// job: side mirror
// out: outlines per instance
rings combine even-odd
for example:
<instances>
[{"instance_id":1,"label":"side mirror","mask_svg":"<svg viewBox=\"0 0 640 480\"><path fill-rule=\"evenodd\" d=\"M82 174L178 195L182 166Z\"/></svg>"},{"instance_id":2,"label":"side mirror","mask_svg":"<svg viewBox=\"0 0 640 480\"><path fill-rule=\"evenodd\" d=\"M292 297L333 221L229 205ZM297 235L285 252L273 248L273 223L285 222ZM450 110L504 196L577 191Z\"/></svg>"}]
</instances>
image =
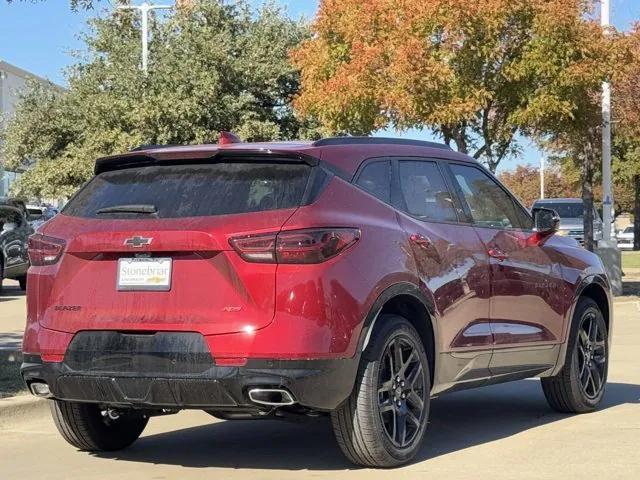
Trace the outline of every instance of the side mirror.
<instances>
[{"instance_id":1,"label":"side mirror","mask_svg":"<svg viewBox=\"0 0 640 480\"><path fill-rule=\"evenodd\" d=\"M541 234L548 235L554 234L558 231L560 222L560 217L555 210L539 207L541 208L534 208L532 212L534 219L534 225L537 232Z\"/></svg>"}]
</instances>

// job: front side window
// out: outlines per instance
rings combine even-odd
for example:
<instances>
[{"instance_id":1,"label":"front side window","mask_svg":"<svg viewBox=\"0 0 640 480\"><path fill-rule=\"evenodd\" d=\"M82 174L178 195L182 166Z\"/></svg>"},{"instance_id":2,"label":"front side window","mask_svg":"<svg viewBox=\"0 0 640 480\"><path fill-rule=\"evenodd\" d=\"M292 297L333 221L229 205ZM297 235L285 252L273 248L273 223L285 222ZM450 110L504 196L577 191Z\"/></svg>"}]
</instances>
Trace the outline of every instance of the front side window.
<instances>
[{"instance_id":1,"label":"front side window","mask_svg":"<svg viewBox=\"0 0 640 480\"><path fill-rule=\"evenodd\" d=\"M441 173L436 163L429 161L399 161L399 178L402 197L406 206L406 212L422 220L446 221L458 221L452 198Z\"/></svg>"},{"instance_id":2,"label":"front side window","mask_svg":"<svg viewBox=\"0 0 640 480\"><path fill-rule=\"evenodd\" d=\"M456 164L452 164L451 169L455 179L468 206L475 224L482 226L497 228L515 228L532 229L532 220L494 180L478 168Z\"/></svg>"}]
</instances>

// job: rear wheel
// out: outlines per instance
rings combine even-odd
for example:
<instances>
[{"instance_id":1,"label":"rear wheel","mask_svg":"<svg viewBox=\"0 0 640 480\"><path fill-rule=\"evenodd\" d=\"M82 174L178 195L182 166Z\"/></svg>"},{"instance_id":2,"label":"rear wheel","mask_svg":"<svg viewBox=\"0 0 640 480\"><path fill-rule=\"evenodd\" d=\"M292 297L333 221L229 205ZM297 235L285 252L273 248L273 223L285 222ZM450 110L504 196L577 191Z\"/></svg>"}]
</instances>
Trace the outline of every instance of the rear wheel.
<instances>
[{"instance_id":1,"label":"rear wheel","mask_svg":"<svg viewBox=\"0 0 640 480\"><path fill-rule=\"evenodd\" d=\"M19 285L21 290L26 290L27 286L27 279L26 275L25 275L18 278Z\"/></svg>"},{"instance_id":2,"label":"rear wheel","mask_svg":"<svg viewBox=\"0 0 640 480\"><path fill-rule=\"evenodd\" d=\"M597 304L592 299L583 297L579 300L575 311L568 343L564 367L556 376L542 379L542 387L546 398L552 408L562 413L585 413L595 410L601 401L604 394L608 370L608 331L602 314Z\"/></svg>"},{"instance_id":3,"label":"rear wheel","mask_svg":"<svg viewBox=\"0 0 640 480\"><path fill-rule=\"evenodd\" d=\"M149 419L138 412L130 411L115 412L111 410L105 409L96 404L81 403L53 400L50 404L51 410L55 425L62 436L68 443L81 450L88 451L111 451L123 449L131 445L141 434Z\"/></svg>"},{"instance_id":4,"label":"rear wheel","mask_svg":"<svg viewBox=\"0 0 640 480\"><path fill-rule=\"evenodd\" d=\"M331 413L332 422L336 438L344 454L354 463L370 467L394 467L409 462L418 451L425 435L429 411L430 383L429 365L425 350L418 333L405 318L394 315L383 315L377 321L376 329L362 358L354 390L348 400L340 407Z\"/></svg>"}]
</instances>

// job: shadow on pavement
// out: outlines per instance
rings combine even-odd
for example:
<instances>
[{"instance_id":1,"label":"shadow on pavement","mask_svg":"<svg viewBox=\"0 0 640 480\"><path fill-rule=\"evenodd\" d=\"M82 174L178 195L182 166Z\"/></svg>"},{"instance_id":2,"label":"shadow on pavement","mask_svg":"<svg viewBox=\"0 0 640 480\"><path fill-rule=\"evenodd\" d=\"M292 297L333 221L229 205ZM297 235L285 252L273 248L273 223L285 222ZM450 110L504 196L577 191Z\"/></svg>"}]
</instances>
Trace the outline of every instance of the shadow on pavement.
<instances>
[{"instance_id":1,"label":"shadow on pavement","mask_svg":"<svg viewBox=\"0 0 640 480\"><path fill-rule=\"evenodd\" d=\"M9 350L19 350L21 349L23 334L22 332L4 332L0 334L0 350L6 349Z\"/></svg>"},{"instance_id":2,"label":"shadow on pavement","mask_svg":"<svg viewBox=\"0 0 640 480\"><path fill-rule=\"evenodd\" d=\"M143 437L129 449L115 454L99 453L100 457L147 463L177 465L191 467L213 467L299 470L342 470L356 468L344 458L334 439L329 419L319 418L298 424L278 421L228 421ZM570 416L553 412L548 406L538 380L527 380L446 395L432 401L431 420L424 446L414 462L418 462L511 436L535 427L562 420ZM640 385L609 383L601 410L628 403L640 403Z\"/></svg>"},{"instance_id":3,"label":"shadow on pavement","mask_svg":"<svg viewBox=\"0 0 640 480\"><path fill-rule=\"evenodd\" d=\"M0 302L3 302L13 300L19 297L25 296L26 292L20 288L17 284L15 285L8 285L4 284L0 290Z\"/></svg>"},{"instance_id":4,"label":"shadow on pavement","mask_svg":"<svg viewBox=\"0 0 640 480\"><path fill-rule=\"evenodd\" d=\"M640 280L626 280L622 282L623 290L622 296L640 296Z\"/></svg>"}]
</instances>

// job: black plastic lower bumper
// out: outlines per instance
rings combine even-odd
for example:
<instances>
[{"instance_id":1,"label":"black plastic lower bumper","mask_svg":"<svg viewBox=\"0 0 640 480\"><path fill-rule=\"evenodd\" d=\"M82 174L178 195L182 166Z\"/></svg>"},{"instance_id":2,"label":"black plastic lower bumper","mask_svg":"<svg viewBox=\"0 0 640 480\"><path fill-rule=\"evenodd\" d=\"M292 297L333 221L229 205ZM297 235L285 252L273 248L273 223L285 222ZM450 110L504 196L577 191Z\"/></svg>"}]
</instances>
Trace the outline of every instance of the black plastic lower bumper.
<instances>
[{"instance_id":1,"label":"black plastic lower bumper","mask_svg":"<svg viewBox=\"0 0 640 480\"><path fill-rule=\"evenodd\" d=\"M299 405L312 409L325 411L334 409L348 397L354 385L358 361L354 359L286 361L282 360L251 360L243 367L217 366L213 365L200 373L184 373L117 371L72 368L67 358L61 363L44 363L39 356L25 355L21 370L23 378L28 385L36 381L47 383L53 397L62 400L99 403L112 406L123 406L144 408L233 410L259 406L249 401L248 390L252 388L283 388L290 392Z\"/></svg>"}]
</instances>

